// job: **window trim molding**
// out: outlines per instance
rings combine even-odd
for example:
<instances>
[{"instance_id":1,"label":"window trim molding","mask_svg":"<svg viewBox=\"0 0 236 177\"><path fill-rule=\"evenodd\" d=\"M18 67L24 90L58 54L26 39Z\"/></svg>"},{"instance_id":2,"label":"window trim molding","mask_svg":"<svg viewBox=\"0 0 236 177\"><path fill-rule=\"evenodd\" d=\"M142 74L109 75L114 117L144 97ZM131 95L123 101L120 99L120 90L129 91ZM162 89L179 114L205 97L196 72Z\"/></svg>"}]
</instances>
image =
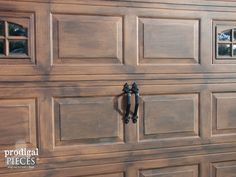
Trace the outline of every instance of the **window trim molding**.
<instances>
[{"instance_id":1,"label":"window trim molding","mask_svg":"<svg viewBox=\"0 0 236 177\"><path fill-rule=\"evenodd\" d=\"M14 23L18 25L20 25L26 28L27 28L27 38L26 36L27 44L27 55L17 55L19 54L13 55L7 55L9 56L1 55L0 58L0 65L3 64L36 64L35 55L35 29L34 18L35 18L33 13L26 13L14 12L10 13L4 12L0 12L0 21L6 21L10 23ZM17 38L22 38L23 40L23 38L18 36ZM17 39L14 37L14 40L18 40ZM9 38L13 38L13 37L10 36Z\"/></svg>"},{"instance_id":2,"label":"window trim molding","mask_svg":"<svg viewBox=\"0 0 236 177\"><path fill-rule=\"evenodd\" d=\"M236 55L232 57L230 56L218 56L218 47L217 43L218 41L217 36L218 38L217 28L225 28L225 31L227 27L229 30L233 28L236 28L236 20L231 20L217 19L213 19L212 22L212 49L211 47L212 53L212 64L236 64ZM236 41L235 39L235 43L236 45ZM226 41L225 41L226 43L228 42ZM231 42L230 40L229 43Z\"/></svg>"}]
</instances>

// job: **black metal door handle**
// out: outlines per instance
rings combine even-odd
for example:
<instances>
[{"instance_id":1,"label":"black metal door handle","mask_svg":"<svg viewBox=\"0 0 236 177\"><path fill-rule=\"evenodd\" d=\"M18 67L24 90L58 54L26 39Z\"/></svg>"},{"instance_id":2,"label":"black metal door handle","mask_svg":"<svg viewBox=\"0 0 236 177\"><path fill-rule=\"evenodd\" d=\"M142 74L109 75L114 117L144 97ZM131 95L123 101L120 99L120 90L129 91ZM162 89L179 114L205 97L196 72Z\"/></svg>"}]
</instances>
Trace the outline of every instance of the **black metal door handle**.
<instances>
[{"instance_id":1,"label":"black metal door handle","mask_svg":"<svg viewBox=\"0 0 236 177\"><path fill-rule=\"evenodd\" d=\"M133 123L137 123L138 115L139 101L139 90L137 84L134 82L132 85L132 86L131 90L134 95L135 93L135 106L132 118Z\"/></svg>"},{"instance_id":2,"label":"black metal door handle","mask_svg":"<svg viewBox=\"0 0 236 177\"><path fill-rule=\"evenodd\" d=\"M128 84L126 83L123 88L123 91L126 96L126 107L124 121L125 124L128 124L129 122L130 116L129 118L131 103L131 92Z\"/></svg>"}]
</instances>

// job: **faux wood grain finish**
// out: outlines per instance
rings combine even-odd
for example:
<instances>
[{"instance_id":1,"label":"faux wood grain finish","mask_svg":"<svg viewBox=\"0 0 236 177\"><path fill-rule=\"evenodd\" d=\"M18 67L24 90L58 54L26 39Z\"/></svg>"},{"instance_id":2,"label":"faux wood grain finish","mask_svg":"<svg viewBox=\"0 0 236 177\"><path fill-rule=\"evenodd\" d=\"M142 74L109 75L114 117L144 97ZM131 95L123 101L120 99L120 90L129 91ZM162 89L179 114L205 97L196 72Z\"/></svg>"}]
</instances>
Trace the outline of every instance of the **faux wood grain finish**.
<instances>
[{"instance_id":1,"label":"faux wood grain finish","mask_svg":"<svg viewBox=\"0 0 236 177\"><path fill-rule=\"evenodd\" d=\"M36 129L37 114L36 109L36 103L34 99L14 99L12 100L8 99L4 99L0 101L0 112L1 118L0 135L1 133L0 142L1 146L0 149L3 150L7 148L12 148L16 146L18 145L16 144L24 144L27 146L31 146L36 147L37 138Z\"/></svg>"},{"instance_id":2,"label":"faux wood grain finish","mask_svg":"<svg viewBox=\"0 0 236 177\"><path fill-rule=\"evenodd\" d=\"M226 177L224 176L230 177L234 177L236 172L236 164L233 160L232 162L227 162L213 163L212 166L212 176L210 177Z\"/></svg>"},{"instance_id":3,"label":"faux wood grain finish","mask_svg":"<svg viewBox=\"0 0 236 177\"><path fill-rule=\"evenodd\" d=\"M214 129L213 131L217 134L221 134L234 133L234 129L236 128L234 124L235 119L234 118L235 114L235 110L233 106L235 101L234 97L235 93L214 93L213 96L213 123Z\"/></svg>"},{"instance_id":4,"label":"faux wood grain finish","mask_svg":"<svg viewBox=\"0 0 236 177\"><path fill-rule=\"evenodd\" d=\"M92 65L93 61L91 59L91 64L87 63L86 66L71 66L69 71L66 69L69 65L54 65L51 71L51 74L58 74L63 73L72 74L82 74L86 73L93 74L104 74L111 73L115 74L124 73L130 74L145 73L170 73L174 74L181 73L207 73L230 72L234 72L234 63L228 64L224 62L219 63L214 61L214 34L213 21L219 20L228 22L233 21L234 12L206 11L202 10L197 11L195 10L191 11L187 10L150 9L131 8L128 10L125 8L114 8L101 6L99 9L102 15L108 16L112 18L119 16L123 17L124 28L123 26L124 33L123 58L124 64L115 66L112 64L107 67ZM58 13L68 15L72 13L77 14L85 14L97 16L98 12L95 7L79 6L66 5L52 4L52 10L54 14ZM165 33L157 31L165 26L170 30L165 30ZM175 26L176 32L175 30L171 31L171 26ZM154 45L157 41L160 45ZM167 44L171 50L166 48ZM160 33L160 35L155 35L156 33ZM145 57L145 49L146 51L146 60Z\"/></svg>"},{"instance_id":5,"label":"faux wood grain finish","mask_svg":"<svg viewBox=\"0 0 236 177\"><path fill-rule=\"evenodd\" d=\"M26 75L30 76L33 80L41 76L41 79L50 79L54 78L58 75L62 76L62 80L67 78L68 74L72 75L83 74L94 74L93 78L103 79L103 75L99 77L100 74L132 74L171 73L175 75L178 73L216 73L235 72L235 63L232 61L215 61L214 54L214 22L230 23L234 21L235 11L234 7L226 7L222 10L217 7L223 3L209 2L209 6L204 6L207 2L203 1L199 6L182 5L177 6L173 4L168 5L161 3L152 3L152 7L147 8L151 3L137 3L110 1L93 1L89 2L79 1L71 1L66 4L62 1L52 1L52 5L41 3L28 3L17 1L14 5L10 2L6 1L2 1L2 12L14 11L16 16L20 12L31 13L34 11L36 15L34 20L35 26L35 34L40 34L41 36L35 40L35 56L36 66L31 66L19 65L12 67L7 65L3 67L0 72L0 79L4 79L6 75ZM186 50L182 53L183 48L179 48L181 42L177 41L171 42L172 38L163 42L172 46L172 53L165 51L166 59L148 59L142 60L142 55L138 56L141 51L139 45L142 38L142 26L139 19L144 19L154 21L162 21L168 24L173 25L181 31L180 41L183 41ZM61 51L58 43L60 38L59 31L62 35L66 35L64 27L58 29L56 17L66 18L67 23L72 22L68 19L72 19L74 25L73 30L70 35L78 37L85 27L79 25L83 20L92 21L97 18L97 23L102 24L108 21L112 29L106 27L106 25L102 25L100 31L106 31L107 36L101 41L93 35L89 35L90 31L94 29L93 25L89 25L84 35L87 35L90 43L97 44L102 42L106 46L98 45L94 46L90 45L84 52L90 48L96 52L98 58L92 58L95 52L88 52L83 54L72 48L79 43L72 37L73 44L65 41L61 43ZM74 51L78 56L73 56L63 60L66 63L62 63L57 55L61 53L62 55L68 53L72 54L69 49ZM163 41L160 37L155 37L153 42ZM13 82L18 80L14 77L9 77ZM84 5L90 3L98 6L92 6ZM85 40L80 46L84 49ZM175 31L169 31L173 37ZM28 7L35 7L30 12ZM168 57L174 57L178 58L169 60ZM190 1L188 4L199 3ZM162 37L171 35L165 33ZM146 50L149 44L146 41ZM151 54L160 55L160 52ZM184 30L187 35L183 36ZM46 28L41 28L37 26L43 26ZM131 8L123 8L123 6L129 7ZM192 39L190 44L188 39ZM64 47L71 45L67 49ZM84 56L89 58L82 59ZM141 8L132 8L129 6ZM110 49L104 51L104 48ZM206 79L210 76L204 76ZM117 4L117 8L113 7ZM10 63L14 62L13 59Z\"/></svg>"},{"instance_id":6,"label":"faux wood grain finish","mask_svg":"<svg viewBox=\"0 0 236 177\"><path fill-rule=\"evenodd\" d=\"M182 95L177 93L172 95L162 95L142 96L142 101L141 105L143 106L140 110L140 118L142 119L142 123L140 125L140 133L143 132L140 136L145 139L154 138L154 139L163 138L172 138L194 136L199 136L199 127L198 129L199 122L199 107L198 94L190 94Z\"/></svg>"},{"instance_id":7,"label":"faux wood grain finish","mask_svg":"<svg viewBox=\"0 0 236 177\"><path fill-rule=\"evenodd\" d=\"M64 15L52 14L53 21L54 47L54 51L55 63L85 64L103 64L116 63L121 64L123 59L123 36L122 17L113 17L81 15Z\"/></svg>"},{"instance_id":8,"label":"faux wood grain finish","mask_svg":"<svg viewBox=\"0 0 236 177\"><path fill-rule=\"evenodd\" d=\"M144 170L140 171L139 177L150 177L154 176L159 177L198 177L198 166L196 165L194 166L188 166L172 167L160 169Z\"/></svg>"},{"instance_id":9,"label":"faux wood grain finish","mask_svg":"<svg viewBox=\"0 0 236 177\"><path fill-rule=\"evenodd\" d=\"M199 63L199 57L198 59L199 53L199 24L198 20L163 19L153 18L139 18L139 59L141 64L144 63L154 64L163 63L167 64L186 63Z\"/></svg>"},{"instance_id":10,"label":"faux wood grain finish","mask_svg":"<svg viewBox=\"0 0 236 177\"><path fill-rule=\"evenodd\" d=\"M105 143L120 142L124 141L124 137L123 133L124 131L124 127L122 117L119 113L114 106L118 108L115 98L111 97L110 98L104 97L96 97L92 98L86 97L80 97L78 98L56 98L54 103L55 107L54 112L55 117L56 133L56 137L58 145L63 144L68 145L68 143L72 143L79 144L96 144Z\"/></svg>"},{"instance_id":11,"label":"faux wood grain finish","mask_svg":"<svg viewBox=\"0 0 236 177\"><path fill-rule=\"evenodd\" d=\"M220 60L216 57L215 38L216 33L220 26L232 26L236 20L236 2L226 2L187 0L179 2L175 0L162 1L150 0L143 2L139 0L134 1L72 0L36 0L26 1L16 0L12 1L0 0L0 20L8 18L15 22L23 22L29 27L30 49L30 55L25 63L16 59L0 61L0 133L0 149L13 148L18 141L25 141L24 146L39 147L40 153L36 169L6 169L1 153L0 164L0 177L7 177L80 177L84 176L91 177L230 177L235 176L236 144L235 118L236 66L234 60ZM122 120L125 110L125 97L122 93L122 88L125 82L131 84L135 80L138 84L140 91L140 108L138 113L139 117L137 124L130 123L125 125ZM131 117L134 109L134 102L132 98Z\"/></svg>"}]
</instances>

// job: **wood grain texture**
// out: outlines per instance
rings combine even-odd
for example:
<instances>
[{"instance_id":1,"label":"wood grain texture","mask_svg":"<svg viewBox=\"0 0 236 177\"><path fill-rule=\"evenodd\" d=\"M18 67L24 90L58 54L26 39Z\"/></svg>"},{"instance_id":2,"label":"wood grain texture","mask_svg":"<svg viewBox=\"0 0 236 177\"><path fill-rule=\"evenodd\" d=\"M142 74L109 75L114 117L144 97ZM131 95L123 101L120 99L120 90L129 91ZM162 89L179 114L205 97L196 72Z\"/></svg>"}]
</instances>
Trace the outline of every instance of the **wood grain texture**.
<instances>
[{"instance_id":1,"label":"wood grain texture","mask_svg":"<svg viewBox=\"0 0 236 177\"><path fill-rule=\"evenodd\" d=\"M12 100L8 99L10 100L1 100L0 103L1 124L0 129L0 135L1 133L0 141L1 149L3 149L9 146L8 148L13 147L18 144L23 144L31 146L36 147L36 142L37 138L36 131L36 118L37 112L36 114L35 100L31 99L18 99Z\"/></svg>"},{"instance_id":2,"label":"wood grain texture","mask_svg":"<svg viewBox=\"0 0 236 177\"><path fill-rule=\"evenodd\" d=\"M218 61L215 55L215 38L216 28L235 25L236 17L236 3L228 1L218 1L184 0L180 2L175 0L149 0L145 1L135 0L116 1L94 0L87 1L83 0L0 0L0 20L7 18L15 22L26 24L34 40L29 44L32 50L31 63L23 63L18 60L5 60L0 63L0 139L1 149L12 148L17 141L24 140L28 146L39 147L40 153L36 169L7 169L4 162L4 158L0 158L0 177L8 177L116 177L231 177L235 176L236 143L235 120L236 65L235 61L229 60ZM139 117L137 124L130 123L126 126L122 120L125 108L125 97L122 93L123 85L127 82L131 85L135 80L138 84L140 91L140 108L138 113ZM131 117L134 109L134 101L132 97Z\"/></svg>"},{"instance_id":3,"label":"wood grain texture","mask_svg":"<svg viewBox=\"0 0 236 177\"><path fill-rule=\"evenodd\" d=\"M82 144L109 143L123 141L123 123L122 118L116 110L117 104L116 103L115 98L109 97L98 97L90 98L83 97L79 98L56 98L54 103L55 107L54 112L55 117L56 131L57 132L56 136L58 143L67 144L71 142Z\"/></svg>"},{"instance_id":4,"label":"wood grain texture","mask_svg":"<svg viewBox=\"0 0 236 177\"><path fill-rule=\"evenodd\" d=\"M54 28L53 31L54 61L56 63L87 64L89 65L98 64L102 64L116 63L121 64L123 59L123 37L122 17L113 17L97 16L75 15L71 15L65 14L63 15L53 14L53 24Z\"/></svg>"},{"instance_id":5,"label":"wood grain texture","mask_svg":"<svg viewBox=\"0 0 236 177\"><path fill-rule=\"evenodd\" d=\"M227 162L213 163L212 166L212 176L210 177L234 177L236 172L236 164L233 160L232 162Z\"/></svg>"},{"instance_id":6,"label":"wood grain texture","mask_svg":"<svg viewBox=\"0 0 236 177\"><path fill-rule=\"evenodd\" d=\"M177 2L168 5L166 4L152 3L152 8L147 9L145 5L150 5L151 3L137 3L113 1L95 1L91 2L79 1L70 2L66 3L62 1L52 1L52 4L27 2L29 3L17 1L15 4L8 1L2 1L1 7L3 12L12 11L16 13L29 13L29 7L34 7L33 11L37 14L34 20L35 34L40 34L35 43L37 50L35 52L36 66L28 66L17 63L22 66L8 66L8 63L14 63L14 60L8 61L6 66L1 68L0 72L0 76L19 75L17 76L27 75L32 77L39 76L45 79L50 79L60 74L62 80L69 74L75 76L89 74L97 75L126 74L141 74L166 73L171 74L186 73L190 74L197 73L218 73L235 72L235 63L232 61L222 61L222 63L214 60L214 31L212 21L217 21L227 23L235 21L234 7L221 9L217 7L216 3L206 7L202 5L207 2L203 1L201 6L189 6L180 5L176 6ZM184 45L178 45L177 41L170 43L171 39L167 40L172 47L171 51L175 51L174 53L168 52L169 57L178 54L182 58L173 60L145 59L151 63L140 64L138 41L140 28L138 19L148 19L153 21L157 20L166 22L173 25L177 23L177 26L193 32L193 35L187 32L188 39L192 38L190 47L189 40L185 40L183 44L186 44L187 49L185 53L191 52L188 56L193 55L195 59L187 59L176 52L181 51L177 48ZM92 59L94 52L81 51L73 49L77 45L72 45L68 41L62 45L70 45L69 49L61 48L64 50L73 50L75 55L70 59L64 59L65 63L57 63L56 56L54 61L54 47L60 47L54 43L55 39L59 39L56 20L53 18L56 16L64 16L67 20L72 19L74 27L69 29L75 31L74 35L78 37L79 32L78 28L83 29L84 27L78 27L79 21L84 19L95 22L93 18L98 19L99 24L105 24L109 21L109 28L104 25L100 26L100 33L98 29L97 33L104 35L103 31L107 31L107 37L99 38L89 35L89 30L86 30L88 40L84 40L83 45L87 42L96 41L110 47L103 47L100 44L95 55L100 57ZM82 55L88 55L89 59L85 59L80 58L83 52L87 53ZM161 39L156 37L150 39L155 41ZM152 45L152 48L158 47L161 49L159 45ZM110 39L115 39L115 35L117 40L112 43ZM79 41L72 37L73 41L77 43ZM94 29L89 22L89 29ZM172 35L176 31L168 31ZM89 3L96 4L96 6L88 5ZM65 30L62 26L61 32ZM141 8L131 8L136 6ZM116 4L119 8L115 9ZM46 26L42 29L40 26ZM194 44L198 41L198 45Z\"/></svg>"},{"instance_id":7,"label":"wood grain texture","mask_svg":"<svg viewBox=\"0 0 236 177\"><path fill-rule=\"evenodd\" d=\"M177 94L175 95L160 95L144 96L142 97L143 101L142 106L143 104L143 109L140 109L140 118L144 120L140 126L141 130L143 124L143 135L145 139L151 138L171 138L180 136L181 137L194 136L198 136L199 128L198 130L199 120L199 109L198 94L187 94L185 95Z\"/></svg>"},{"instance_id":8,"label":"wood grain texture","mask_svg":"<svg viewBox=\"0 0 236 177\"><path fill-rule=\"evenodd\" d=\"M199 24L198 20L163 19L153 18L139 18L139 28L140 32L139 37L139 44L140 62L143 63L155 64L162 63L170 64L179 63L199 63L199 57L198 59L199 53Z\"/></svg>"},{"instance_id":9,"label":"wood grain texture","mask_svg":"<svg viewBox=\"0 0 236 177\"><path fill-rule=\"evenodd\" d=\"M198 172L198 166L196 165L194 166L188 166L172 167L160 169L144 170L140 171L139 177L154 177L152 176L159 177L199 177Z\"/></svg>"},{"instance_id":10,"label":"wood grain texture","mask_svg":"<svg viewBox=\"0 0 236 177\"><path fill-rule=\"evenodd\" d=\"M226 130L226 132L225 132L226 134L228 129L228 131L232 130L231 131L236 128L235 123L235 110L233 106L234 105L236 100L235 100L234 96L236 95L233 93L214 93L213 96L213 106L215 107L213 111L217 111L212 113L217 117L214 117L214 123L216 123L216 131L219 130ZM232 131L231 133L233 133Z\"/></svg>"}]
</instances>

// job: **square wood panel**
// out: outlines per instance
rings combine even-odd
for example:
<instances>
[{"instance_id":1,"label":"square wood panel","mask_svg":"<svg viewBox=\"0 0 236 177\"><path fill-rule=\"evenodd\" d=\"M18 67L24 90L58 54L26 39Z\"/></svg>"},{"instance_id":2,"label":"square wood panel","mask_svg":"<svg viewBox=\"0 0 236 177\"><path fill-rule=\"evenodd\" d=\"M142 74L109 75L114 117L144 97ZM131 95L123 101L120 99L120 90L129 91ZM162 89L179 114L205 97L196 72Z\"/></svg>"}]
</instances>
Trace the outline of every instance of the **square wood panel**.
<instances>
[{"instance_id":1,"label":"square wood panel","mask_svg":"<svg viewBox=\"0 0 236 177\"><path fill-rule=\"evenodd\" d=\"M80 97L78 98L54 98L55 130L56 145L60 145L77 144L81 145L84 144L93 144L124 142L123 127L123 123L122 118L119 114L114 108L115 100L113 97Z\"/></svg>"},{"instance_id":2,"label":"square wood panel","mask_svg":"<svg viewBox=\"0 0 236 177\"><path fill-rule=\"evenodd\" d=\"M124 173L112 173L110 174L103 174L101 175L97 174L99 175L94 175L90 176L90 175L86 177L124 177ZM78 177L79 177L79 176L78 175Z\"/></svg>"},{"instance_id":3,"label":"square wood panel","mask_svg":"<svg viewBox=\"0 0 236 177\"><path fill-rule=\"evenodd\" d=\"M140 113L141 122L139 135L141 140L156 139L154 140L162 139L166 139L170 138L198 136L199 134L199 94L177 94L175 95L160 95L146 96L142 96L142 100L141 104Z\"/></svg>"},{"instance_id":4,"label":"square wood panel","mask_svg":"<svg viewBox=\"0 0 236 177\"><path fill-rule=\"evenodd\" d=\"M234 161L230 161L232 162L225 162L213 163L211 168L212 172L211 175L212 173L211 177L235 177L236 171L236 162Z\"/></svg>"},{"instance_id":5,"label":"square wood panel","mask_svg":"<svg viewBox=\"0 0 236 177\"><path fill-rule=\"evenodd\" d=\"M199 21L197 20L168 19L148 18L139 18L139 62L142 64L162 64L160 63L170 64L177 63L175 64L188 63L199 63Z\"/></svg>"},{"instance_id":6,"label":"square wood panel","mask_svg":"<svg viewBox=\"0 0 236 177\"><path fill-rule=\"evenodd\" d=\"M236 93L213 93L212 96L212 132L213 136L222 135L227 136L227 134L230 135L234 134L235 136L236 134L236 111L235 107L236 101Z\"/></svg>"},{"instance_id":7,"label":"square wood panel","mask_svg":"<svg viewBox=\"0 0 236 177\"><path fill-rule=\"evenodd\" d=\"M153 169L141 170L139 173L139 177L199 177L198 170L198 165L194 165L190 166L186 166L170 167L169 167L157 169Z\"/></svg>"},{"instance_id":8,"label":"square wood panel","mask_svg":"<svg viewBox=\"0 0 236 177\"><path fill-rule=\"evenodd\" d=\"M53 20L53 62L59 64L67 63L78 64L87 64L91 65L96 64L123 64L123 38L122 21L122 17L113 17L103 16L75 15L69 15L63 14L61 15L55 14L52 16Z\"/></svg>"},{"instance_id":9,"label":"square wood panel","mask_svg":"<svg viewBox=\"0 0 236 177\"><path fill-rule=\"evenodd\" d=\"M36 145L36 115L35 100L33 99L13 99L9 100L0 100L0 113L1 117L0 132L0 146L13 146L19 143L20 144L24 143L27 145L35 147Z\"/></svg>"}]
</instances>

